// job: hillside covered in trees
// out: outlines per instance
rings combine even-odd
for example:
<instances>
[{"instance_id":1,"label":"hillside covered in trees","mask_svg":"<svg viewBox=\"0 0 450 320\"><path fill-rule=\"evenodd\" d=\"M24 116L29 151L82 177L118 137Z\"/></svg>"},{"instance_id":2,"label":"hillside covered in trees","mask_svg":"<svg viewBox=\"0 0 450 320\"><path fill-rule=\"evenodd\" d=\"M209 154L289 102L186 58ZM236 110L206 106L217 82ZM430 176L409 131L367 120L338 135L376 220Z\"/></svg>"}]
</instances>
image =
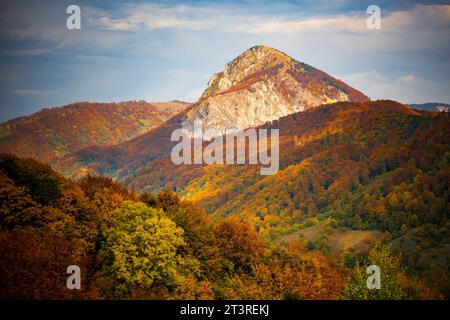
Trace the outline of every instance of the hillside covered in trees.
<instances>
[{"instance_id":1,"label":"hillside covered in trees","mask_svg":"<svg viewBox=\"0 0 450 320\"><path fill-rule=\"evenodd\" d=\"M183 197L199 204L216 219L229 216L236 216L250 221L260 233L274 241L290 234L294 234L323 220L329 221L332 225L357 230L379 230L393 239L403 237L409 244L404 246L397 240L395 244L407 249L412 264L426 262L422 256L430 257L439 252L441 265L448 263L448 199L450 119L447 113L434 113L412 110L401 104L391 101L377 101L362 103L340 103L324 106L286 117L271 123L270 128L280 128L280 172L271 176L261 176L257 165L174 165L169 155L155 159L135 170L119 171L111 175L121 180L132 189L156 193L170 187Z\"/></svg>"},{"instance_id":2,"label":"hillside covered in trees","mask_svg":"<svg viewBox=\"0 0 450 320\"><path fill-rule=\"evenodd\" d=\"M118 103L95 103L83 102L75 103L59 108L44 109L32 115L11 120L0 124L0 152L10 152L23 157L30 157L48 163L52 163L66 154L85 147L103 144L116 144L128 140L156 127L188 106L190 104L178 101L149 103L144 101L130 101Z\"/></svg>"},{"instance_id":3,"label":"hillside covered in trees","mask_svg":"<svg viewBox=\"0 0 450 320\"><path fill-rule=\"evenodd\" d=\"M191 202L182 200L172 191L166 190L154 195L149 193L137 194L108 178L89 175L76 182L63 177L48 166L31 159L22 159L4 153L0 157L0 200L1 205L0 226L0 294L1 298L60 299L146 298L155 299L328 299L440 298L449 292L430 287L431 279L422 279L402 265L400 258L393 254L383 240L374 246L367 257L351 263L317 250L307 250L298 240L286 244L266 241L250 221L233 216L218 220L214 220ZM361 270L367 263L377 263L384 271L385 286L373 293L364 290L366 276ZM70 265L77 265L81 267L82 283L81 290L67 290L65 269Z\"/></svg>"}]
</instances>

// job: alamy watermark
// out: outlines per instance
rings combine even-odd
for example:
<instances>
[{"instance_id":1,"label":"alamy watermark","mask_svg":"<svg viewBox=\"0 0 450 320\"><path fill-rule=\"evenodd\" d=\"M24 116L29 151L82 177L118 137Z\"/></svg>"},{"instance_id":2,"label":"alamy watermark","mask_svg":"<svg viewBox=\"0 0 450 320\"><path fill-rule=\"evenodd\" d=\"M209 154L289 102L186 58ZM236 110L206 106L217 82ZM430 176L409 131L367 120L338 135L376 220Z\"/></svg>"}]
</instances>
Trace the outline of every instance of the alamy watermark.
<instances>
[{"instance_id":1,"label":"alamy watermark","mask_svg":"<svg viewBox=\"0 0 450 320\"><path fill-rule=\"evenodd\" d=\"M379 266L375 265L371 265L367 267L366 272L369 276L366 281L366 285L369 290L376 289L381 289L381 270Z\"/></svg>"},{"instance_id":2,"label":"alamy watermark","mask_svg":"<svg viewBox=\"0 0 450 320\"><path fill-rule=\"evenodd\" d=\"M72 30L80 30L81 28L81 10L79 6L77 5L71 5L67 7L66 12L69 15L66 20L66 25L67 29Z\"/></svg>"},{"instance_id":3,"label":"alamy watermark","mask_svg":"<svg viewBox=\"0 0 450 320\"><path fill-rule=\"evenodd\" d=\"M367 28L371 30L375 29L380 31L381 27L381 10L379 6L375 5L371 5L366 9L367 14L370 14L366 21Z\"/></svg>"},{"instance_id":4,"label":"alamy watermark","mask_svg":"<svg viewBox=\"0 0 450 320\"><path fill-rule=\"evenodd\" d=\"M71 274L67 279L66 284L67 288L71 290L75 289L80 290L81 288L81 270L79 266L75 265L71 265L67 267L66 273Z\"/></svg>"},{"instance_id":5,"label":"alamy watermark","mask_svg":"<svg viewBox=\"0 0 450 320\"><path fill-rule=\"evenodd\" d=\"M186 164L236 164L240 165L249 164L261 164L260 171L261 175L272 175L278 172L279 168L279 129L266 129L262 128L257 130L252 128L244 130L226 129L224 133L216 129L211 128L204 130L201 121L196 120L193 125L188 128L180 128L173 131L171 136L171 140L180 142L172 148L171 159L175 165ZM205 147L204 142L210 142Z\"/></svg>"}]
</instances>

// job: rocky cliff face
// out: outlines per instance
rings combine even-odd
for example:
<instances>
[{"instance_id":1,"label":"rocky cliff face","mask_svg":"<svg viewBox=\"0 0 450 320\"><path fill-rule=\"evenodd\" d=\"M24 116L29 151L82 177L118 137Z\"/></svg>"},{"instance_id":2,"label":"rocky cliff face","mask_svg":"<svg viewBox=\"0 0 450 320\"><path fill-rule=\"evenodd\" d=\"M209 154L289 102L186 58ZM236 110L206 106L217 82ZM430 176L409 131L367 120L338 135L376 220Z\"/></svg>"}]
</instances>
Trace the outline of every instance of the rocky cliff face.
<instances>
[{"instance_id":1,"label":"rocky cliff face","mask_svg":"<svg viewBox=\"0 0 450 320\"><path fill-rule=\"evenodd\" d=\"M306 110L324 104L342 101L365 101L370 100L365 95L342 82L319 70L298 61L275 49L265 46L256 46L247 50L226 65L224 71L215 74L210 80L206 89L201 97L187 114L182 126L189 127L196 121L201 121L204 129L216 129L223 133L227 128L242 129L254 127L290 114Z\"/></svg>"}]
</instances>

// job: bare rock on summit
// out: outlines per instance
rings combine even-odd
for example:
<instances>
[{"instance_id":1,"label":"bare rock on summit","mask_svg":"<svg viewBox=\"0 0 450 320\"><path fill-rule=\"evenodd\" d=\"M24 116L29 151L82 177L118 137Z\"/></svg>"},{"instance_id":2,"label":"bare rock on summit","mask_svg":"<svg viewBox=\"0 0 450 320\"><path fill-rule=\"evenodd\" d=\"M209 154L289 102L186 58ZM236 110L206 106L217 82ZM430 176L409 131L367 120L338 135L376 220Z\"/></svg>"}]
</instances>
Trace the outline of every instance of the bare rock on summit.
<instances>
[{"instance_id":1,"label":"bare rock on summit","mask_svg":"<svg viewBox=\"0 0 450 320\"><path fill-rule=\"evenodd\" d=\"M342 101L369 101L368 97L337 79L304 63L299 62L278 50L265 46L256 46L247 50L226 65L223 71L213 75L201 97L187 114L182 126L189 127L196 121L201 121L204 129L216 129L223 133L227 128L244 129L258 126L290 114L306 110L320 105Z\"/></svg>"}]
</instances>

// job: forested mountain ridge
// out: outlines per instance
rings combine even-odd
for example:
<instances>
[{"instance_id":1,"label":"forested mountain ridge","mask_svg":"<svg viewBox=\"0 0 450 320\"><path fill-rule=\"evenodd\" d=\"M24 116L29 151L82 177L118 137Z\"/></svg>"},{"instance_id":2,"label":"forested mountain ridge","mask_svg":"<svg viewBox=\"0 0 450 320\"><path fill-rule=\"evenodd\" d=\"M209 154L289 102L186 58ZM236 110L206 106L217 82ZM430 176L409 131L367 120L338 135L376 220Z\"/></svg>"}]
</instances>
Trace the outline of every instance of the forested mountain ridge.
<instances>
[{"instance_id":1,"label":"forested mountain ridge","mask_svg":"<svg viewBox=\"0 0 450 320\"><path fill-rule=\"evenodd\" d=\"M193 201L204 208L217 220L230 216L237 216L250 222L265 240L274 241L303 237L313 247L346 255L366 241L365 237L380 239L379 232L392 241L393 248L408 254L410 266L426 270L433 264L444 266L449 259L448 204L448 188L450 153L450 118L448 114L414 110L394 101L382 100L369 102L343 102L325 105L284 117L261 128L278 128L280 132L280 171L272 176L260 176L258 165L173 165L170 156L171 145L165 140L172 129L180 125L183 115L174 118L164 125L134 140L135 146L150 142L156 157L144 163L133 162L124 169L111 172L111 176L117 178L134 190L156 193L167 188L174 190L183 198ZM355 241L352 246L334 247L332 240L341 241L343 236ZM123 144L129 147L122 154L140 154L141 148L132 149L128 142ZM356 240L351 230L368 230L363 238ZM316 224L320 228L317 236L309 237Z\"/></svg>"},{"instance_id":2,"label":"forested mountain ridge","mask_svg":"<svg viewBox=\"0 0 450 320\"><path fill-rule=\"evenodd\" d=\"M120 177L125 184L136 190L155 192L170 187L184 198L195 202L203 207L217 220L230 216L237 216L251 222L263 238L275 241L307 234L313 225L328 225L318 235L306 240L311 240L315 248L346 254L348 249L335 247L331 240L341 241L341 236L352 237L350 230L368 230L367 237L379 238L373 230L379 231L391 240L395 249L407 254L411 266L426 269L433 265L446 266L450 257L450 238L448 221L449 207L448 183L450 175L450 117L446 114L415 111L397 102L383 100L363 103L346 102L326 105L282 118L263 127L280 129L280 171L272 176L260 176L258 165L174 165L169 156L152 161L129 175ZM363 238L353 246L361 245Z\"/></svg>"},{"instance_id":3,"label":"forested mountain ridge","mask_svg":"<svg viewBox=\"0 0 450 320\"><path fill-rule=\"evenodd\" d=\"M54 163L58 159L71 152L89 146L103 144L116 144L128 140L145 132L157 126L190 105L180 101L150 103L143 101L129 101L118 103L95 103L83 102L75 103L62 107L42 110L32 115L11 120L0 124L0 152L11 152L20 156L33 158L50 163Z\"/></svg>"},{"instance_id":4,"label":"forested mountain ridge","mask_svg":"<svg viewBox=\"0 0 450 320\"><path fill-rule=\"evenodd\" d=\"M31 159L20 159L12 155L0 154L0 196L2 209L0 216L0 299L263 299L438 299L449 295L444 273L430 273L431 277L417 275L406 269L398 256L394 255L386 244L387 239L374 245L367 257L355 264L355 256L345 256L345 260L321 250L305 247L299 239L285 244L265 241L249 220L242 220L234 216L214 221L205 211L188 201L180 200L175 193L167 190L154 196L148 193L138 195L108 178L89 175L76 182L63 177L48 166ZM379 290L367 290L365 268L369 264L377 264L383 271L383 287ZM66 286L66 270L68 265L80 266L82 284L80 290L68 290Z\"/></svg>"}]
</instances>

